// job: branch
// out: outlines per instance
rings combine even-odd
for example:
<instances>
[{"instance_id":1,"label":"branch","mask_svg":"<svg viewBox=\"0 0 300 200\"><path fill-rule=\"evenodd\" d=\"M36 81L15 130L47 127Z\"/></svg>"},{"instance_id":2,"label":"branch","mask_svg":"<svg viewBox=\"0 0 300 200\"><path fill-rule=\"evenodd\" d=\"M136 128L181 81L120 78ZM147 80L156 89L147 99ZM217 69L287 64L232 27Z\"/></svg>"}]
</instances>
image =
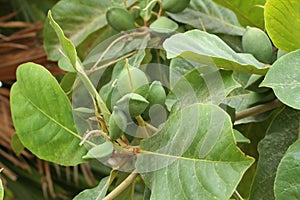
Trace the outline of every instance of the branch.
<instances>
[{"instance_id":1,"label":"branch","mask_svg":"<svg viewBox=\"0 0 300 200\"><path fill-rule=\"evenodd\" d=\"M132 183L133 183L133 182L139 174L138 175L136 168L126 179L111 192L102 200L111 200L115 198L122 192Z\"/></svg>"},{"instance_id":2,"label":"branch","mask_svg":"<svg viewBox=\"0 0 300 200\"><path fill-rule=\"evenodd\" d=\"M277 99L273 101L268 103L256 106L253 107L236 113L236 121L238 120L252 116L263 113L267 111L269 111L279 107L283 105L278 99Z\"/></svg>"}]
</instances>

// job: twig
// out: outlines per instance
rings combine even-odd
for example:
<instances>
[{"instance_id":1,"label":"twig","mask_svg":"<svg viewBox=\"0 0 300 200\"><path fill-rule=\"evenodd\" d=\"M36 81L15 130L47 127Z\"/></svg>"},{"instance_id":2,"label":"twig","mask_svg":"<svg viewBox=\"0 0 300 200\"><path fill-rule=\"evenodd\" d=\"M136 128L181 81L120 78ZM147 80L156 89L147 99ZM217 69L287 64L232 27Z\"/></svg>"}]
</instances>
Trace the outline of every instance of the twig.
<instances>
[{"instance_id":1,"label":"twig","mask_svg":"<svg viewBox=\"0 0 300 200\"><path fill-rule=\"evenodd\" d=\"M140 116L142 115L140 115L136 117L136 119L139 125L142 129L143 135L146 139L147 138L149 137L149 134L146 128L146 125L142 117Z\"/></svg>"},{"instance_id":2,"label":"twig","mask_svg":"<svg viewBox=\"0 0 300 200\"><path fill-rule=\"evenodd\" d=\"M134 52L131 52L117 59L102 65L98 67L92 68L86 71L86 72L88 75L95 71L105 68L120 61L133 55L137 52L136 51L132 51Z\"/></svg>"},{"instance_id":3,"label":"twig","mask_svg":"<svg viewBox=\"0 0 300 200\"><path fill-rule=\"evenodd\" d=\"M277 99L273 101L268 103L256 106L253 107L236 113L236 115L235 119L238 120L252 116L266 112L279 107L283 105L278 99Z\"/></svg>"},{"instance_id":4,"label":"twig","mask_svg":"<svg viewBox=\"0 0 300 200\"><path fill-rule=\"evenodd\" d=\"M155 132L158 132L159 130L159 129L149 123L145 122L146 127Z\"/></svg>"},{"instance_id":5,"label":"twig","mask_svg":"<svg viewBox=\"0 0 300 200\"><path fill-rule=\"evenodd\" d=\"M243 200L243 198L236 189L234 192L239 199L239 200Z\"/></svg>"},{"instance_id":6,"label":"twig","mask_svg":"<svg viewBox=\"0 0 300 200\"><path fill-rule=\"evenodd\" d=\"M159 5L159 9L158 16L159 18L161 16L163 11L162 4L161 0L159 0L157 1Z\"/></svg>"},{"instance_id":7,"label":"twig","mask_svg":"<svg viewBox=\"0 0 300 200\"><path fill-rule=\"evenodd\" d=\"M126 179L111 192L102 200L111 200L115 198L131 184L136 178L139 174L138 174L137 170L134 170Z\"/></svg>"},{"instance_id":8,"label":"twig","mask_svg":"<svg viewBox=\"0 0 300 200\"><path fill-rule=\"evenodd\" d=\"M89 131L87 130L81 141L79 145L81 146L88 140L91 135L95 134L99 134L103 137L108 140L109 138L108 139L107 134L100 130L93 130Z\"/></svg>"},{"instance_id":9,"label":"twig","mask_svg":"<svg viewBox=\"0 0 300 200\"><path fill-rule=\"evenodd\" d=\"M130 37L143 35L147 33L145 32L132 32L134 33L125 34L117 38L113 41L110 44L102 54L96 62L91 69L96 68L97 66L104 57L113 46L118 42L122 40Z\"/></svg>"}]
</instances>

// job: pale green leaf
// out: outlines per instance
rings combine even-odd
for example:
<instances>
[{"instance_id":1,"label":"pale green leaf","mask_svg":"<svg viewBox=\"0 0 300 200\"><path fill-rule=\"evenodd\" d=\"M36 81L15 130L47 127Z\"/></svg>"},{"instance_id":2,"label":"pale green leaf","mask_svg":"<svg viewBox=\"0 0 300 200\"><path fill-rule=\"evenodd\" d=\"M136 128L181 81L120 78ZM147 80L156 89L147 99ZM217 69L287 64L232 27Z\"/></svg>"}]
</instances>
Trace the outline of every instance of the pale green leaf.
<instances>
[{"instance_id":1,"label":"pale green leaf","mask_svg":"<svg viewBox=\"0 0 300 200\"><path fill-rule=\"evenodd\" d=\"M75 47L72 42L72 41L65 37L65 36L62 30L59 25L55 22L51 15L51 11L48 12L48 16L51 25L55 31L64 50L68 59L69 59L72 66L73 66L74 70L70 70L68 71L73 72L77 71L79 77L83 83L86 88L93 97L95 102L96 102L97 110L102 112L104 119L106 123L109 119L110 112L101 98L94 86L92 82L87 75L84 70L80 62L80 60L77 60L77 55ZM59 60L62 61L62 59Z\"/></svg>"},{"instance_id":2,"label":"pale green leaf","mask_svg":"<svg viewBox=\"0 0 300 200\"><path fill-rule=\"evenodd\" d=\"M241 86L233 79L232 75L232 71L217 70L211 67L199 67L189 72L177 81L167 98L166 104L169 110L171 110L171 107L176 103L181 105L175 105L177 108L195 103L211 103L216 105L220 104L231 91L236 88Z\"/></svg>"},{"instance_id":3,"label":"pale green leaf","mask_svg":"<svg viewBox=\"0 0 300 200\"><path fill-rule=\"evenodd\" d=\"M137 168L146 184L151 190L151 199L172 199L177 200L204 199L229 199L237 186L243 175L253 162L253 159L244 155L236 146L230 117L220 108L213 105L197 104L193 104L170 116L163 128L155 135L141 142L141 149L137 159Z\"/></svg>"},{"instance_id":4,"label":"pale green leaf","mask_svg":"<svg viewBox=\"0 0 300 200\"><path fill-rule=\"evenodd\" d=\"M75 165L84 162L82 156L86 154L87 151L85 147L80 147L79 144L82 138L78 134L75 127L72 114L72 107L66 95L60 87L55 78L46 69L39 65L32 63L27 63L20 66L17 71L17 81L13 86L11 90L11 106L13 122L20 140L24 146L37 156L42 159L57 163L63 165Z\"/></svg>"},{"instance_id":5,"label":"pale green leaf","mask_svg":"<svg viewBox=\"0 0 300 200\"><path fill-rule=\"evenodd\" d=\"M86 57L95 46L104 42L108 39L117 34L118 34L118 32L114 30L111 26L107 25L97 30L92 33L83 41L78 45L76 47L78 57L82 60L86 58Z\"/></svg>"},{"instance_id":6,"label":"pale green leaf","mask_svg":"<svg viewBox=\"0 0 300 200\"><path fill-rule=\"evenodd\" d=\"M275 94L280 101L287 105L296 109L300 109L300 70L299 66L300 60L300 49L295 51L287 54L283 56L274 63L267 74L260 86L269 87L273 89Z\"/></svg>"},{"instance_id":7,"label":"pale green leaf","mask_svg":"<svg viewBox=\"0 0 300 200\"><path fill-rule=\"evenodd\" d=\"M113 146L111 142L107 142L107 141L103 143L93 147L87 152L87 154L82 157L85 159L90 159L94 158L98 159L110 157L113 151Z\"/></svg>"},{"instance_id":8,"label":"pale green leaf","mask_svg":"<svg viewBox=\"0 0 300 200\"><path fill-rule=\"evenodd\" d=\"M167 53L168 58L180 57L201 63L206 64L210 66L215 66L219 68L231 70L264 75L268 70L268 68L258 61L250 54L237 53L230 48L225 42L215 35L211 34L198 30L193 30L187 32L183 34L178 34L174 35L166 40L163 45Z\"/></svg>"},{"instance_id":9,"label":"pale green leaf","mask_svg":"<svg viewBox=\"0 0 300 200\"><path fill-rule=\"evenodd\" d=\"M100 67L110 62L113 62L121 57L134 51L138 51L137 52L134 57L136 60L132 61L134 67L139 67L139 63L135 62L139 60L143 54L144 49L146 49L149 41L151 39L148 33L137 35L137 32L131 32L126 36L133 36L131 40L125 39L123 34L119 34L112 36L108 39L100 43L92 49L83 62L83 65L87 68L96 67ZM126 59L121 59L124 60Z\"/></svg>"},{"instance_id":10,"label":"pale green leaf","mask_svg":"<svg viewBox=\"0 0 300 200\"><path fill-rule=\"evenodd\" d=\"M148 0L144 2L146 3L145 7L142 8L139 15L146 21L148 21L152 16L152 11L155 6L157 3L157 1L152 1ZM142 4L141 2L140 4Z\"/></svg>"},{"instance_id":11,"label":"pale green leaf","mask_svg":"<svg viewBox=\"0 0 300 200\"><path fill-rule=\"evenodd\" d=\"M83 1L79 0L61 0L51 9L54 19L64 31L65 35L71 40L76 47L81 43L92 33L105 26L107 23L105 15L107 8L111 6L112 2L108 0L103 0L99 1L93 0L87 0ZM58 50L60 46L58 39L55 35L55 33L51 26L47 23L45 23L43 35L44 35L44 43L45 49L48 55L48 59L55 61L58 61L62 56Z\"/></svg>"},{"instance_id":12,"label":"pale green leaf","mask_svg":"<svg viewBox=\"0 0 300 200\"><path fill-rule=\"evenodd\" d=\"M275 196L277 200L296 199L300 199L300 140L298 140L293 144L291 145L285 154L278 167L275 182L275 186L274 188L275 192Z\"/></svg>"},{"instance_id":13,"label":"pale green leaf","mask_svg":"<svg viewBox=\"0 0 300 200\"><path fill-rule=\"evenodd\" d=\"M168 15L176 21L190 25L198 29L203 30L214 33L221 33L233 35L243 35L244 29L239 23L234 13L230 10L222 7L216 4L211 0L191 0L189 7L178 13L168 13Z\"/></svg>"},{"instance_id":14,"label":"pale green leaf","mask_svg":"<svg viewBox=\"0 0 300 200\"><path fill-rule=\"evenodd\" d=\"M265 4L266 0L238 0L212 0L219 4L232 10L237 16L241 24L245 26L254 26L259 27L263 29L264 27L264 12L263 5Z\"/></svg>"},{"instance_id":15,"label":"pale green leaf","mask_svg":"<svg viewBox=\"0 0 300 200\"><path fill-rule=\"evenodd\" d=\"M236 109L236 112L239 112L257 105L269 102L275 99L276 98L273 92L271 91L264 93L258 93L244 90L239 88L239 89L234 90L228 97L227 95L226 99L222 102ZM264 112L264 113L253 116L252 116L235 121L235 125L244 123L255 122L263 121L264 120L270 116L271 112Z\"/></svg>"},{"instance_id":16,"label":"pale green leaf","mask_svg":"<svg viewBox=\"0 0 300 200\"><path fill-rule=\"evenodd\" d=\"M70 62L70 61L67 57L63 57L58 60L58 64L59 68L63 70L68 72L72 72L75 73L76 71Z\"/></svg>"},{"instance_id":17,"label":"pale green leaf","mask_svg":"<svg viewBox=\"0 0 300 200\"><path fill-rule=\"evenodd\" d=\"M233 130L236 142L241 143L251 143L251 141L247 138L240 132L239 131L234 129L235 130Z\"/></svg>"},{"instance_id":18,"label":"pale green leaf","mask_svg":"<svg viewBox=\"0 0 300 200\"><path fill-rule=\"evenodd\" d=\"M63 31L60 26L56 23L52 17L51 12L50 10L48 13L48 15L49 23L55 31L58 37L63 49L73 68L75 68L77 57L76 49L75 48L71 40L67 38L66 37L63 32ZM76 70L72 70L71 68L70 72L74 72ZM69 68L62 68L66 70ZM65 59L64 60L66 63ZM58 49L57 50L58 52Z\"/></svg>"},{"instance_id":19,"label":"pale green leaf","mask_svg":"<svg viewBox=\"0 0 300 200\"><path fill-rule=\"evenodd\" d=\"M282 50L289 52L300 48L300 42L299 38L300 32L300 14L299 9L300 5L300 1L296 0L268 0L265 6L265 13L266 28L269 35L276 47Z\"/></svg>"},{"instance_id":20,"label":"pale green leaf","mask_svg":"<svg viewBox=\"0 0 300 200\"><path fill-rule=\"evenodd\" d=\"M173 58L170 63L170 70L169 74L170 78L170 89L172 89L178 80L184 76L187 73L193 70L194 68L202 66L206 66L203 64L201 65L200 63L192 62L182 58Z\"/></svg>"},{"instance_id":21,"label":"pale green leaf","mask_svg":"<svg viewBox=\"0 0 300 200\"><path fill-rule=\"evenodd\" d=\"M274 200L274 184L277 168L281 159L288 148L293 142L297 140L299 132L300 112L294 110L290 108L284 108L278 112L276 116L271 123L267 131L265 138L261 140L258 146L259 158L257 166L256 174L253 182L251 190L250 199L257 200L255 199L264 200Z\"/></svg>"}]
</instances>

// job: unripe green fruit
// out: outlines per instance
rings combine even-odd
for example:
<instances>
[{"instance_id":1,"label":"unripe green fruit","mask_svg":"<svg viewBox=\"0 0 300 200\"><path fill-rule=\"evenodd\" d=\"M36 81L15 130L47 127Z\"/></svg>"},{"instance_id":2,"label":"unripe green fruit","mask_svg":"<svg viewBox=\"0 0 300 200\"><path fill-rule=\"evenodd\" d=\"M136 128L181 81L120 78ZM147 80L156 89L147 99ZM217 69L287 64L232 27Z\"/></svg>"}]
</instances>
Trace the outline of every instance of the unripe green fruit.
<instances>
[{"instance_id":1,"label":"unripe green fruit","mask_svg":"<svg viewBox=\"0 0 300 200\"><path fill-rule=\"evenodd\" d=\"M149 100L149 105L153 105L157 104L164 105L166 100L166 94L164 89L161 83L162 82L157 81L153 81L150 86L149 91L147 98L148 102Z\"/></svg>"},{"instance_id":2,"label":"unripe green fruit","mask_svg":"<svg viewBox=\"0 0 300 200\"><path fill-rule=\"evenodd\" d=\"M154 32L166 34L170 34L174 32L178 29L178 25L172 20L166 17L162 16L161 16L150 25L149 28L153 30Z\"/></svg>"},{"instance_id":3,"label":"unripe green fruit","mask_svg":"<svg viewBox=\"0 0 300 200\"><path fill-rule=\"evenodd\" d=\"M164 106L165 104L166 98L166 94L164 89L161 83L162 82L157 81L153 81L150 86L148 95L146 97L149 102L149 104L142 116L145 120L146 120L150 119L149 112L150 108L153 106L158 104L159 105Z\"/></svg>"},{"instance_id":4,"label":"unripe green fruit","mask_svg":"<svg viewBox=\"0 0 300 200\"><path fill-rule=\"evenodd\" d=\"M128 11L123 9L124 8L116 7L112 7L108 9L106 13L106 18L109 25L114 29L119 32L129 30L134 29L136 28L134 22L134 20L132 16Z\"/></svg>"},{"instance_id":5,"label":"unripe green fruit","mask_svg":"<svg viewBox=\"0 0 300 200\"><path fill-rule=\"evenodd\" d=\"M149 88L149 83L147 77L144 72L137 68L132 67L129 71L129 74L127 70L126 70L121 74L120 75L115 89L113 90L111 98L111 106L113 107L119 99L123 97L125 95L132 92L140 94L141 96L145 96L148 92Z\"/></svg>"},{"instance_id":6,"label":"unripe green fruit","mask_svg":"<svg viewBox=\"0 0 300 200\"><path fill-rule=\"evenodd\" d=\"M117 107L115 106L109 120L109 135L112 140L115 140L119 138L126 129L127 125L127 118L126 114Z\"/></svg>"},{"instance_id":7,"label":"unripe green fruit","mask_svg":"<svg viewBox=\"0 0 300 200\"><path fill-rule=\"evenodd\" d=\"M111 111L112 110L111 99L112 99L112 95L116 87L114 84L113 84L110 89L107 95L106 102L105 101L107 108Z\"/></svg>"},{"instance_id":8,"label":"unripe green fruit","mask_svg":"<svg viewBox=\"0 0 300 200\"><path fill-rule=\"evenodd\" d=\"M247 27L247 28L242 38L242 46L245 53L251 53L255 58L264 63L270 63L274 60L273 53L273 49L272 44L265 32L257 28L253 27Z\"/></svg>"},{"instance_id":9,"label":"unripe green fruit","mask_svg":"<svg viewBox=\"0 0 300 200\"><path fill-rule=\"evenodd\" d=\"M138 94L134 93L129 93L124 96L119 100L118 100L116 104L118 108L119 108L126 113L128 113L131 117L135 117L143 113L147 107L149 103L144 97Z\"/></svg>"},{"instance_id":10,"label":"unripe green fruit","mask_svg":"<svg viewBox=\"0 0 300 200\"><path fill-rule=\"evenodd\" d=\"M189 4L190 2L190 0L162 0L162 5L163 9L169 12L176 13L183 11Z\"/></svg>"}]
</instances>

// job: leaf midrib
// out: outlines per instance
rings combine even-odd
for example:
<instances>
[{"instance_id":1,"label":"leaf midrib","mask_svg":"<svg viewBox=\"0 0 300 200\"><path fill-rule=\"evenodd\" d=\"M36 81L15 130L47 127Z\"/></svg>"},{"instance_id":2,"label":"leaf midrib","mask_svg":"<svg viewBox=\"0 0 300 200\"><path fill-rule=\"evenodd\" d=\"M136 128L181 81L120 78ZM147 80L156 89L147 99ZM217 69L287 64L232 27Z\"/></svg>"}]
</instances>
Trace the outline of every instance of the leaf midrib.
<instances>
[{"instance_id":1,"label":"leaf midrib","mask_svg":"<svg viewBox=\"0 0 300 200\"><path fill-rule=\"evenodd\" d=\"M165 154L154 152L149 151L145 150L140 150L139 153L141 155L152 155L159 156L163 157L172 158L183 160L191 161L195 162L199 162L216 163L214 162L223 163L234 163L239 162L239 163L243 162L248 163L249 161L250 160L238 161L221 161L217 160L215 161L211 160L207 160L195 158L191 158L179 156ZM247 156L246 156L248 158L252 158Z\"/></svg>"},{"instance_id":2,"label":"leaf midrib","mask_svg":"<svg viewBox=\"0 0 300 200\"><path fill-rule=\"evenodd\" d=\"M27 96L22 93L21 93L24 98L27 99L28 102L41 113L49 119L60 127L74 136L79 139L82 140L82 137L80 136L79 135L68 128L66 127L62 124L57 121L48 114L45 112L39 107Z\"/></svg>"}]
</instances>

